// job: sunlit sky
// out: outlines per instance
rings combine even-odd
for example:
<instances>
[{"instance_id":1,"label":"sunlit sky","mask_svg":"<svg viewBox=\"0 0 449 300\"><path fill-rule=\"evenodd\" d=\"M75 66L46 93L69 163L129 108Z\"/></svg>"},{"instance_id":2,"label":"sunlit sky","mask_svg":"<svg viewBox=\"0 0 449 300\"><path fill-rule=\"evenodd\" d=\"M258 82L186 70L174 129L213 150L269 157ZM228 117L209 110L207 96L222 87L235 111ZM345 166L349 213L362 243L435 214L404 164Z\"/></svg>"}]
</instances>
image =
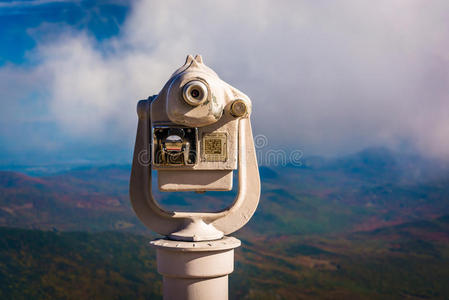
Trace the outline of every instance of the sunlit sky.
<instances>
[{"instance_id":1,"label":"sunlit sky","mask_svg":"<svg viewBox=\"0 0 449 300\"><path fill-rule=\"evenodd\" d=\"M42 1L0 1L0 164L40 164L72 162L130 162L135 131L137 101L157 93L174 70L184 63L186 54L202 54L205 62L225 80L247 94L253 101L253 125L255 133L265 135L271 148L301 149L305 155L342 155L373 146L389 147L398 151L415 151L425 156L448 159L449 153L449 0L432 0L258 1Z\"/></svg>"}]
</instances>

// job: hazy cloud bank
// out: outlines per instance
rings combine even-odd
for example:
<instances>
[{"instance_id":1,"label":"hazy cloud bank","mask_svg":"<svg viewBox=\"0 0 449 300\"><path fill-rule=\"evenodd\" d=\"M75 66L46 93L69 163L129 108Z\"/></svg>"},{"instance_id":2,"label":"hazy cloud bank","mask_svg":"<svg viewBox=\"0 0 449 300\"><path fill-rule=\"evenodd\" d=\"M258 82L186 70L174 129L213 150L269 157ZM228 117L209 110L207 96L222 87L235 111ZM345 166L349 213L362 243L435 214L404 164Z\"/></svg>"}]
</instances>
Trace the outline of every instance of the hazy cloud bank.
<instances>
[{"instance_id":1,"label":"hazy cloud bank","mask_svg":"<svg viewBox=\"0 0 449 300\"><path fill-rule=\"evenodd\" d=\"M67 28L60 29L59 34L38 42L38 47L29 54L32 65L22 66L6 65L0 69L1 100L3 124L1 134L2 143L18 143L14 135L30 122L49 124L47 129L38 130L31 142L24 140L20 146L7 149L35 147L42 143L45 151L63 151L69 141L89 145L107 145L129 150L134 139L136 120L135 107L137 100L158 92L173 70L183 63L186 54L201 53L206 61L221 77L249 95L254 103L253 121L256 132L268 135L270 146L277 148L284 144L302 149L306 155L348 153L368 146L411 147L426 155L442 158L449 158L449 20L447 16L449 1L370 1L348 0L344 1L228 1L222 2L196 1L194 5L186 1L140 1L135 3L118 36L100 42L87 33Z\"/></svg>"}]
</instances>

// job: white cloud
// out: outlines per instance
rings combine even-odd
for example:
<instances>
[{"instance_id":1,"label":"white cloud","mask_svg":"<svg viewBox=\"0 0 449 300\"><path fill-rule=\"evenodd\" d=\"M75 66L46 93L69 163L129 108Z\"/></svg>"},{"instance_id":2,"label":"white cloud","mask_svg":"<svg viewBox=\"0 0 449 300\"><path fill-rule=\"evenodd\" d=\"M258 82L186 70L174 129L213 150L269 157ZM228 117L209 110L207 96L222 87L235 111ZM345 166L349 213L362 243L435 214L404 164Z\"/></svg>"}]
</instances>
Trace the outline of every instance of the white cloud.
<instances>
[{"instance_id":1,"label":"white cloud","mask_svg":"<svg viewBox=\"0 0 449 300\"><path fill-rule=\"evenodd\" d=\"M257 132L267 134L273 147L296 139L295 146L303 149L306 154L332 154L358 150L366 146L383 145L394 147L406 143L427 155L449 158L449 21L447 14L449 3L445 0L423 1L416 0L374 1L349 0L343 1L232 1L214 2L204 0L193 3L186 1L136 1L118 37L100 42L96 41L83 32L67 33L38 47L35 54L40 63L36 68L49 76L44 80L49 94L46 102L53 118L73 139L110 139L132 141L136 122L135 105L138 100L158 92L173 71L182 64L186 54L201 53L207 63L224 79L249 95L253 101L254 110L253 121Z\"/></svg>"}]
</instances>

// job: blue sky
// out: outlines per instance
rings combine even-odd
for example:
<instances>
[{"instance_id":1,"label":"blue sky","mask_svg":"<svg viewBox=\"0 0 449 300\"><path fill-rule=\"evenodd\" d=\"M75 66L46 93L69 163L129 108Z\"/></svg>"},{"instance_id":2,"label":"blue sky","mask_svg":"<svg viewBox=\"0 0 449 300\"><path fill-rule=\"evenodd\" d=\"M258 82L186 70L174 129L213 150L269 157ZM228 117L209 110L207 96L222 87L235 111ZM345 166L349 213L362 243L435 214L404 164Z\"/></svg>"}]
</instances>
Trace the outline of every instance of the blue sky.
<instances>
[{"instance_id":1,"label":"blue sky","mask_svg":"<svg viewBox=\"0 0 449 300\"><path fill-rule=\"evenodd\" d=\"M138 100L157 93L173 71L183 63L187 54L201 53L206 64L212 67L223 79L249 95L254 107L252 120L255 133L266 135L269 148L301 149L306 155L341 155L376 146L417 152L425 156L449 159L449 2L442 0L400 0L280 1L275 4L271 1L188 1L38 1L0 1L0 165L27 164L110 162L130 162L136 121L135 106Z\"/></svg>"},{"instance_id":2,"label":"blue sky","mask_svg":"<svg viewBox=\"0 0 449 300\"><path fill-rule=\"evenodd\" d=\"M0 66L7 68L12 65L18 68L31 69L39 63L33 56L33 52L40 43L60 38L64 30L83 31L100 42L118 34L129 10L129 3L122 1L8 1L0 3L0 56ZM2 164L43 164L62 163L66 160L75 163L80 162L125 160L124 149L117 150L113 145L106 143L79 143L79 139L71 141L59 128L58 124L52 120L36 121L32 118L28 121L20 121L26 118L19 109L10 112L19 116L10 118L22 123L18 126L4 125L1 138L2 144L0 155ZM30 93L16 100L32 107L32 111L46 116L48 108L42 100L41 91L35 87L28 88L25 76L18 74L19 80L23 80ZM54 143L63 144L55 149L44 146ZM2 105L10 104L2 100ZM103 158L101 153L108 155ZM30 148L26 142L31 142Z\"/></svg>"},{"instance_id":3,"label":"blue sky","mask_svg":"<svg viewBox=\"0 0 449 300\"><path fill-rule=\"evenodd\" d=\"M7 63L14 63L16 64L27 63L26 56L26 52L34 48L39 37L37 28L45 23L67 25L72 27L77 30L83 30L87 31L99 40L105 39L117 34L129 10L129 4L123 3L116 1L81 1L77 2L67 1L50 1L39 3L39 1L3 1L0 5L0 43L2 46L0 49L0 65ZM46 35L51 34L51 31L43 33ZM55 30L54 26L51 30Z\"/></svg>"}]
</instances>

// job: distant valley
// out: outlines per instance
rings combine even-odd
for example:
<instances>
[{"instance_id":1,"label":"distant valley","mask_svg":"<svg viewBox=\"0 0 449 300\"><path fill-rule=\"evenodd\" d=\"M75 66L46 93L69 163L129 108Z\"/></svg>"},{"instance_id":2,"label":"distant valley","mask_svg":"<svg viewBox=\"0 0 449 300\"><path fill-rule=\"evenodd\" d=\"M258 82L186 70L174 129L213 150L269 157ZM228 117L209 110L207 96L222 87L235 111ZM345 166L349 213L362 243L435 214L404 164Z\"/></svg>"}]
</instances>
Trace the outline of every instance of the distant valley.
<instances>
[{"instance_id":1,"label":"distant valley","mask_svg":"<svg viewBox=\"0 0 449 300\"><path fill-rule=\"evenodd\" d=\"M231 299L448 299L449 292L445 279L449 278L449 168L445 165L412 156L399 155L385 149L368 149L353 155L332 159L314 157L305 159L301 166L261 166L262 196L258 210L248 225L235 234L244 244L236 253L236 270L231 277ZM143 299L160 297L160 277L155 272L154 252L146 242L157 236L141 225L130 206L128 195L129 165L85 166L54 173L30 174L9 170L0 171L0 298L26 299L68 298L110 299L110 295L124 298ZM168 209L212 211L230 205L236 190L230 193L155 193L161 204Z\"/></svg>"},{"instance_id":2,"label":"distant valley","mask_svg":"<svg viewBox=\"0 0 449 300\"><path fill-rule=\"evenodd\" d=\"M370 149L351 156L329 160L313 158L304 161L303 166L261 166L262 194L259 207L254 217L244 231L265 235L294 235L362 231L418 220L432 219L449 214L449 169L413 158L405 158L383 149ZM90 231L125 230L137 233L148 233L135 216L130 206L128 194L130 167L117 165L105 166L88 166L43 176L33 176L11 171L0 171L0 226L58 230L86 230ZM193 193L161 193L152 188L163 207L180 210L213 210L224 208L231 203L236 192L208 192L203 195Z\"/></svg>"}]
</instances>

